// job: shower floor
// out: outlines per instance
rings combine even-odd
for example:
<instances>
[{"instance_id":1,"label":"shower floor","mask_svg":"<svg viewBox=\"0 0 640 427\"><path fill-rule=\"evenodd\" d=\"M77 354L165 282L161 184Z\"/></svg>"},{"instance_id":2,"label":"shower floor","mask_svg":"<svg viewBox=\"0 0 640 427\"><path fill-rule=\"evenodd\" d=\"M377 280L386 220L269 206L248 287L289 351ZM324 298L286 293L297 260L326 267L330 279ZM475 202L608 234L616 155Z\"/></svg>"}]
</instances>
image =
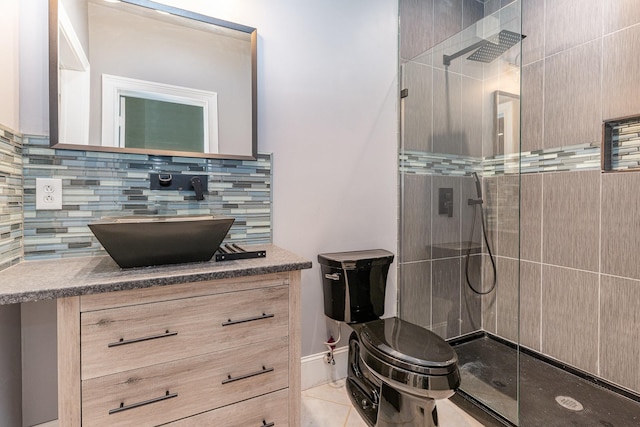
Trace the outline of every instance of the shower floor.
<instances>
[{"instance_id":1,"label":"shower floor","mask_svg":"<svg viewBox=\"0 0 640 427\"><path fill-rule=\"evenodd\" d=\"M515 349L487 336L482 336L476 339L458 344L451 342L458 356L462 380L461 388L462 393L470 396L481 404L492 409L514 424L524 427L564 427L568 426L595 427L619 427L640 426L640 403L550 364L542 360L524 353L520 352L520 423L517 422L517 353ZM566 398L558 398L564 407L555 399L560 395Z\"/></svg>"}]
</instances>

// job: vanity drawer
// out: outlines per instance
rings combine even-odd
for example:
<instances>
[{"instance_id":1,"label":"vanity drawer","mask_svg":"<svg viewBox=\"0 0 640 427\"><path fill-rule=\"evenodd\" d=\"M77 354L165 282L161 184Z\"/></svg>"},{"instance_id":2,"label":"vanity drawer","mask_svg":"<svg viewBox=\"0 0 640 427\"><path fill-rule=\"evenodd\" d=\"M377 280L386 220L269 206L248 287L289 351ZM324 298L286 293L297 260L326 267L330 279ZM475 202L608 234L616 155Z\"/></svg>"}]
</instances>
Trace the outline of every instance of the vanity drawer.
<instances>
[{"instance_id":1,"label":"vanity drawer","mask_svg":"<svg viewBox=\"0 0 640 427\"><path fill-rule=\"evenodd\" d=\"M233 347L237 347L288 335L288 303L289 287L285 285L258 289L167 301L87 312L81 314L81 340L82 380L89 379L128 370L181 359Z\"/></svg>"},{"instance_id":2,"label":"vanity drawer","mask_svg":"<svg viewBox=\"0 0 640 427\"><path fill-rule=\"evenodd\" d=\"M228 406L207 412L167 424L168 427L208 427L212 426L221 427L264 427L265 424L275 427L285 427L289 425L288 415L289 393L287 389L285 389Z\"/></svg>"},{"instance_id":3,"label":"vanity drawer","mask_svg":"<svg viewBox=\"0 0 640 427\"><path fill-rule=\"evenodd\" d=\"M82 425L87 426L125 426L151 426L166 423L288 387L288 338L284 337L253 345L236 348L93 379L82 382Z\"/></svg>"}]
</instances>

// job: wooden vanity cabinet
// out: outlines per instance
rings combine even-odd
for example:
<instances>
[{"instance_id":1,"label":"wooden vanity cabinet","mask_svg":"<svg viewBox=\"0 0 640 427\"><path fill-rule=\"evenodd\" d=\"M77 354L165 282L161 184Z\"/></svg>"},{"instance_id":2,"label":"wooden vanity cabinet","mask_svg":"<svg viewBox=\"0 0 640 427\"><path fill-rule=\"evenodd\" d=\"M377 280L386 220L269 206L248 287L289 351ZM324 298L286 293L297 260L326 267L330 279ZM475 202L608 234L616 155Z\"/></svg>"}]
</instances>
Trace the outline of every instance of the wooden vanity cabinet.
<instances>
[{"instance_id":1,"label":"wooden vanity cabinet","mask_svg":"<svg viewBox=\"0 0 640 427\"><path fill-rule=\"evenodd\" d=\"M300 271L287 272L62 298L58 303L59 418L61 426L210 426L300 426Z\"/></svg>"}]
</instances>

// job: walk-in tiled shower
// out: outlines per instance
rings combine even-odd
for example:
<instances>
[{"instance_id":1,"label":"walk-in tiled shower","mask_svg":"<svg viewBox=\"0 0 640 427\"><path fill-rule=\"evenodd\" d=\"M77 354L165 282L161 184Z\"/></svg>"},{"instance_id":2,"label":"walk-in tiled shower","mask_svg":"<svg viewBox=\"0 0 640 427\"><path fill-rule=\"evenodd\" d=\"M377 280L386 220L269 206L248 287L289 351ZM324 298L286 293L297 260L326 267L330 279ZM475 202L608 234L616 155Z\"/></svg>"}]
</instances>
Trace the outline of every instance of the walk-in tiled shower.
<instances>
[{"instance_id":1,"label":"walk-in tiled shower","mask_svg":"<svg viewBox=\"0 0 640 427\"><path fill-rule=\"evenodd\" d=\"M400 61L402 98L401 105L399 260L399 311L401 318L429 328L457 346L463 377L460 394L514 425L564 425L584 415L596 425L632 425L640 421L625 414L640 413L640 317L640 268L635 260L640 249L640 175L622 170L638 168L636 123L626 118L640 115L640 91L632 76L640 73L632 52L640 47L640 15L631 1L467 0L400 0ZM614 147L616 172L602 172L602 142L604 121L621 124ZM530 383L532 368L543 378L567 373L569 380L559 381L544 394L531 391L546 386ZM618 410L620 418L612 417L611 408L631 407L631 411ZM541 408L548 408L549 418L539 419ZM492 50L490 55L475 53L482 48ZM566 408L574 398L581 406ZM593 406L593 399L610 403ZM474 172L482 184L476 189ZM602 387L608 392L595 398ZM500 37L508 32L508 44Z\"/></svg>"}]
</instances>

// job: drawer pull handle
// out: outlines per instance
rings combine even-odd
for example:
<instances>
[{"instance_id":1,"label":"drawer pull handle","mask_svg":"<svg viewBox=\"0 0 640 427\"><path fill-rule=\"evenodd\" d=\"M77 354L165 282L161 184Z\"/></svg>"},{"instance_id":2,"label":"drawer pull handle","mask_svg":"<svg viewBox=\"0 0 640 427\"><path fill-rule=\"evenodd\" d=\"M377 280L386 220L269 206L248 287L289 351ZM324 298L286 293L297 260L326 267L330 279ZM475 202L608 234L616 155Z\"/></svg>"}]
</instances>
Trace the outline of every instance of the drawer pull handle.
<instances>
[{"instance_id":1,"label":"drawer pull handle","mask_svg":"<svg viewBox=\"0 0 640 427\"><path fill-rule=\"evenodd\" d=\"M109 348L124 345L136 343L146 341L162 338L173 336L177 336L178 332L171 332L168 330L164 332L165 333L150 336L125 340L122 338L117 342L109 343L108 346Z\"/></svg>"},{"instance_id":2,"label":"drawer pull handle","mask_svg":"<svg viewBox=\"0 0 640 427\"><path fill-rule=\"evenodd\" d=\"M246 374L236 377L232 377L229 374L227 379L222 381L222 385L237 381L264 374L275 371L274 370L274 368L266 368L264 365L261 370L252 373Z\"/></svg>"},{"instance_id":3,"label":"drawer pull handle","mask_svg":"<svg viewBox=\"0 0 640 427\"><path fill-rule=\"evenodd\" d=\"M276 315L272 314L267 314L263 313L262 315L243 319L238 320L234 320L228 319L228 321L223 323L222 324L223 327L238 324L243 323L272 318Z\"/></svg>"},{"instance_id":4,"label":"drawer pull handle","mask_svg":"<svg viewBox=\"0 0 640 427\"><path fill-rule=\"evenodd\" d=\"M113 409L109 410L109 415L121 412L143 406L177 397L178 397L178 393L171 393L167 390L165 395L159 397L136 403L124 406L124 402L120 402L120 407Z\"/></svg>"},{"instance_id":5,"label":"drawer pull handle","mask_svg":"<svg viewBox=\"0 0 640 427\"><path fill-rule=\"evenodd\" d=\"M263 424L258 427L273 427L275 426L275 422L273 422L267 423L266 420L263 420Z\"/></svg>"}]
</instances>

